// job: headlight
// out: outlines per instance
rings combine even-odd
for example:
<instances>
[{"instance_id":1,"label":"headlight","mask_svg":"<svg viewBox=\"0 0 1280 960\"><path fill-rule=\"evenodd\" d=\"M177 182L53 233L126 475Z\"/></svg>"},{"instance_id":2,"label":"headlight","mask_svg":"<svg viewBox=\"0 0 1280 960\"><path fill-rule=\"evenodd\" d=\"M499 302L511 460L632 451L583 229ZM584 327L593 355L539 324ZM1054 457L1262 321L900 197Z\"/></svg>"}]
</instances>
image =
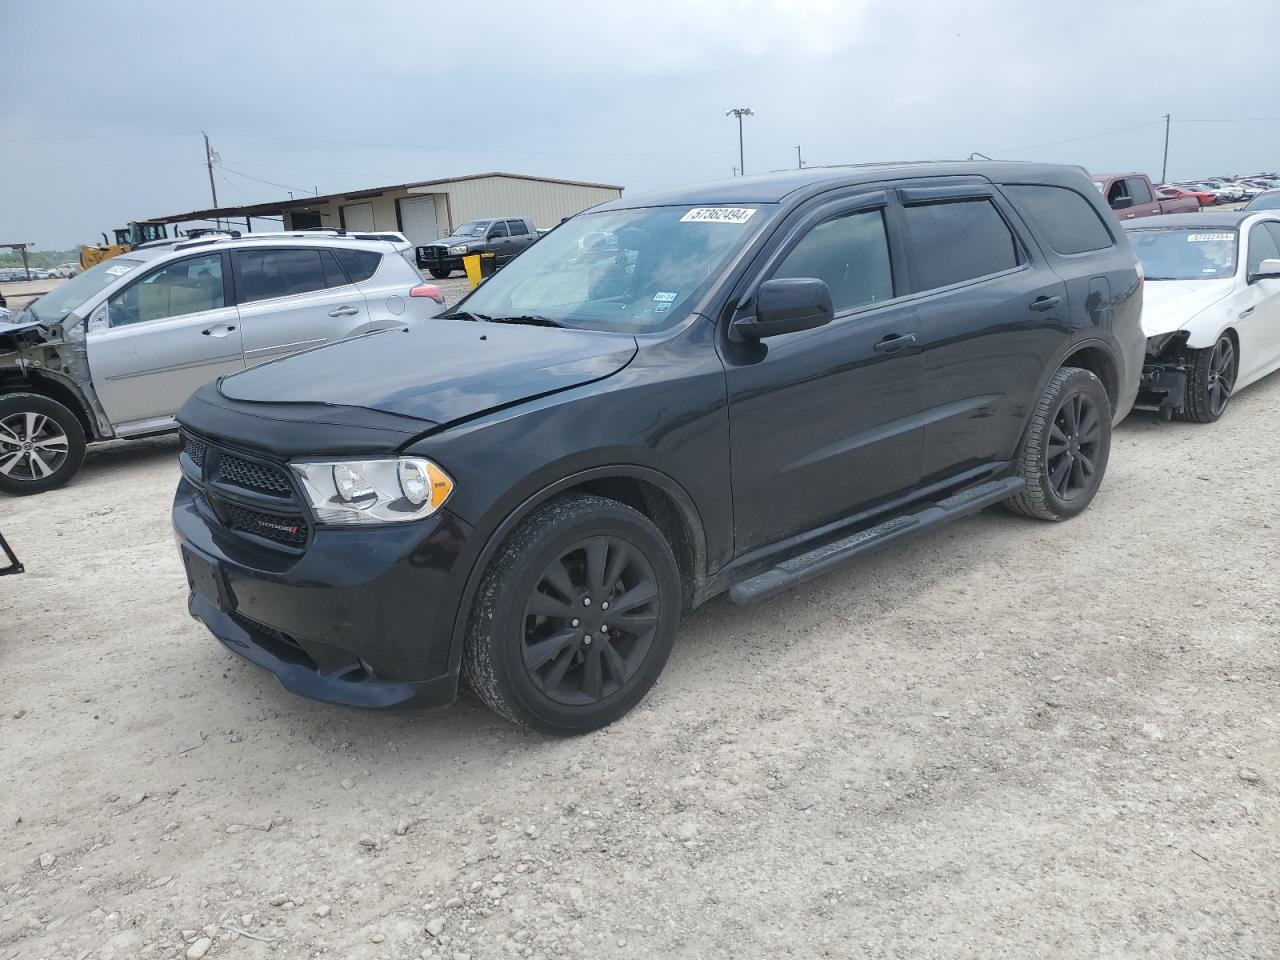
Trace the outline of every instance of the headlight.
<instances>
[{"instance_id":1,"label":"headlight","mask_svg":"<svg viewBox=\"0 0 1280 960\"><path fill-rule=\"evenodd\" d=\"M299 478L319 523L333 525L394 522L422 519L436 512L447 500L454 486L452 479L437 465L426 459L408 457L359 461L297 462L289 464Z\"/></svg>"},{"instance_id":2,"label":"headlight","mask_svg":"<svg viewBox=\"0 0 1280 960\"><path fill-rule=\"evenodd\" d=\"M465 245L450 246L448 250L449 255L465 255L468 251L468 247Z\"/></svg>"}]
</instances>

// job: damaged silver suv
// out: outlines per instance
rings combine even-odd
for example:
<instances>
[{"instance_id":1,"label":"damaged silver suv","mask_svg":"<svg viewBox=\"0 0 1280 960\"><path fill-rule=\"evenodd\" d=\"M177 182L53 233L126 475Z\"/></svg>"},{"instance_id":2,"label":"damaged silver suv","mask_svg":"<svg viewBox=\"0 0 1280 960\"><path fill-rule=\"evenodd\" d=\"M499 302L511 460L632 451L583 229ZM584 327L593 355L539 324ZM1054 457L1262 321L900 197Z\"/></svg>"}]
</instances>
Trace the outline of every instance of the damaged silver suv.
<instances>
[{"instance_id":1,"label":"damaged silver suv","mask_svg":"<svg viewBox=\"0 0 1280 960\"><path fill-rule=\"evenodd\" d=\"M411 266L412 246L331 231L322 233L224 235L148 245L102 263L64 283L0 324L0 493L33 494L66 483L79 469L87 442L154 435L174 428L174 413L195 389L224 375L335 340L434 317L444 309L443 295Z\"/></svg>"}]
</instances>

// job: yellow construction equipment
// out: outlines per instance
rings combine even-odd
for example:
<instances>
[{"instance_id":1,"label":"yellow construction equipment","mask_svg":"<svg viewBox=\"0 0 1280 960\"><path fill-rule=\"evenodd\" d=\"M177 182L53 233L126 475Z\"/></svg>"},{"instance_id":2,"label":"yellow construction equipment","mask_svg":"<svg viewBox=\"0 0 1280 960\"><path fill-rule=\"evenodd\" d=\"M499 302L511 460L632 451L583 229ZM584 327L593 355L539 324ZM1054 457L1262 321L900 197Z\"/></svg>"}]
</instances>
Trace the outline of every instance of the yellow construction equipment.
<instances>
[{"instance_id":1,"label":"yellow construction equipment","mask_svg":"<svg viewBox=\"0 0 1280 960\"><path fill-rule=\"evenodd\" d=\"M148 221L131 221L128 226L114 231L115 243L109 243L105 234L102 234L103 242L100 246L81 245L79 249L81 269L87 269L103 261L127 252L144 243L168 238L167 227L164 223Z\"/></svg>"}]
</instances>

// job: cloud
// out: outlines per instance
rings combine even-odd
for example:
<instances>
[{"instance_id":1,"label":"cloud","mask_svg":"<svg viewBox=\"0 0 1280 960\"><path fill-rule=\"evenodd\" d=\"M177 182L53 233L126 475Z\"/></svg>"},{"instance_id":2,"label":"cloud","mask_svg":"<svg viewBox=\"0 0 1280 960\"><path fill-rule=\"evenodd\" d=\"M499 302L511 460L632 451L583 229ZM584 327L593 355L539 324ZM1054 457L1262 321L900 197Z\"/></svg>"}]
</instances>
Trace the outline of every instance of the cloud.
<instances>
[{"instance_id":1,"label":"cloud","mask_svg":"<svg viewBox=\"0 0 1280 960\"><path fill-rule=\"evenodd\" d=\"M646 0L642 3L493 0L480 6L383 0L378 3L225 1L209 4L125 0L113 4L31 5L5 23L9 94L0 104L6 147L0 160L0 203L6 235L62 248L134 219L208 205L200 132L207 129L229 172L218 171L219 200L238 204L279 198L285 190L240 176L326 192L495 169L623 183L632 191L729 175L738 162L736 123L723 115L729 107L752 106L745 128L747 170L755 172L794 165L797 143L811 163L932 158L1033 146L1004 156L1158 172L1164 132L1157 126L1081 140L1085 136L1175 117L1170 176L1249 172L1280 166L1280 123L1194 124L1183 120L1259 116L1258 97L1279 81L1271 4L1260 0L1220 3L1213 18L1238 25L1227 44L1194 36L1204 12L1190 1L1034 4L1016 0L970 0L964 4L839 0Z\"/></svg>"}]
</instances>

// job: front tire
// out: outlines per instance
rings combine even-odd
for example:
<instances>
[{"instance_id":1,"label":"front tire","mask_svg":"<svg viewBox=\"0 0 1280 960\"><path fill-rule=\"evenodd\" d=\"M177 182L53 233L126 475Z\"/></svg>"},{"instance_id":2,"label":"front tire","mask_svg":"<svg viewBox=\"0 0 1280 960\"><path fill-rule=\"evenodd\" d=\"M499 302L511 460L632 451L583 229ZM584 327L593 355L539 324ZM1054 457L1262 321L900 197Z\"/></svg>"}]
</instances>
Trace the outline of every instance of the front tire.
<instances>
[{"instance_id":1,"label":"front tire","mask_svg":"<svg viewBox=\"0 0 1280 960\"><path fill-rule=\"evenodd\" d=\"M1211 423L1217 421L1225 412L1234 391L1239 367L1239 354L1231 337L1224 333L1213 346L1195 351L1187 368L1187 386L1185 406L1174 413L1177 419L1184 422Z\"/></svg>"},{"instance_id":2,"label":"front tire","mask_svg":"<svg viewBox=\"0 0 1280 960\"><path fill-rule=\"evenodd\" d=\"M35 494L64 485L76 474L83 460L86 443L83 427L74 413L61 403L39 394L17 393L0 396L0 492L15 495Z\"/></svg>"},{"instance_id":3,"label":"front tire","mask_svg":"<svg viewBox=\"0 0 1280 960\"><path fill-rule=\"evenodd\" d=\"M586 733L615 721L637 704L657 680L673 646L682 598L680 575L670 545L650 519L620 502L592 495L575 494L559 497L538 508L517 526L492 559L474 601L464 648L463 675L470 688L497 714L550 735L566 736Z\"/></svg>"},{"instance_id":4,"label":"front tire","mask_svg":"<svg viewBox=\"0 0 1280 960\"><path fill-rule=\"evenodd\" d=\"M1041 397L1019 453L1015 474L1027 481L1023 490L1005 503L1014 512L1038 519L1061 521L1078 515L1088 507L1100 486L1109 456L1112 410L1105 388L1092 372L1079 368L1063 367L1054 374Z\"/></svg>"},{"instance_id":5,"label":"front tire","mask_svg":"<svg viewBox=\"0 0 1280 960\"><path fill-rule=\"evenodd\" d=\"M428 271L433 278L440 280L446 279L454 272L451 270L435 268L429 268Z\"/></svg>"}]
</instances>

